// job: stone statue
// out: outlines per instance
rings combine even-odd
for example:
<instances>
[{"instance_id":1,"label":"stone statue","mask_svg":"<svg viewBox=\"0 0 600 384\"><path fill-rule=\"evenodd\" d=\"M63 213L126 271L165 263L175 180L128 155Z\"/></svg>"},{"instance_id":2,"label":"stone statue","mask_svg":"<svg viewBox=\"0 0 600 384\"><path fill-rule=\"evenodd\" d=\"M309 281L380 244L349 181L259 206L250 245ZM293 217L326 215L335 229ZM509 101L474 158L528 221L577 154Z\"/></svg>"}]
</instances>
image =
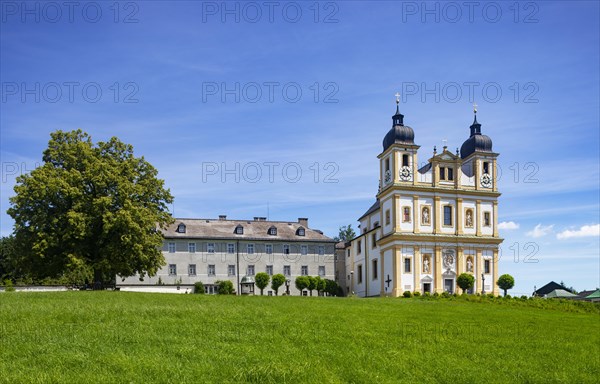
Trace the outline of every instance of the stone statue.
<instances>
[{"instance_id":1,"label":"stone statue","mask_svg":"<svg viewBox=\"0 0 600 384\"><path fill-rule=\"evenodd\" d=\"M429 208L425 207L424 207L422 211L422 224L429 224Z\"/></svg>"},{"instance_id":2,"label":"stone statue","mask_svg":"<svg viewBox=\"0 0 600 384\"><path fill-rule=\"evenodd\" d=\"M468 210L466 214L466 227L472 227L473 225L473 221L471 211L472 210Z\"/></svg>"},{"instance_id":3,"label":"stone statue","mask_svg":"<svg viewBox=\"0 0 600 384\"><path fill-rule=\"evenodd\" d=\"M473 272L473 263L471 257L468 257L467 260L467 271L469 272Z\"/></svg>"},{"instance_id":4,"label":"stone statue","mask_svg":"<svg viewBox=\"0 0 600 384\"><path fill-rule=\"evenodd\" d=\"M423 261L423 272L426 273L430 273L429 258L427 257L425 257Z\"/></svg>"}]
</instances>

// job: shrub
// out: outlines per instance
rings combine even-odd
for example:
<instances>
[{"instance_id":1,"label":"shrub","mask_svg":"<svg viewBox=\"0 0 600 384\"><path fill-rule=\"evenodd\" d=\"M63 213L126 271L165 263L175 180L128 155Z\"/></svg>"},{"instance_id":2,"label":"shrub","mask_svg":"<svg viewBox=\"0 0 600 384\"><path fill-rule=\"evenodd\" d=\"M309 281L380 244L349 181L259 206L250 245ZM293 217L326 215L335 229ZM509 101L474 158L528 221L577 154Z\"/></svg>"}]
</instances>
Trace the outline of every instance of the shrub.
<instances>
[{"instance_id":1,"label":"shrub","mask_svg":"<svg viewBox=\"0 0 600 384\"><path fill-rule=\"evenodd\" d=\"M5 281L4 279L5 292L14 292L15 290L12 280L8 279L6 279Z\"/></svg>"},{"instance_id":2,"label":"shrub","mask_svg":"<svg viewBox=\"0 0 600 384\"><path fill-rule=\"evenodd\" d=\"M432 296L436 298L440 296L438 292L434 292Z\"/></svg>"},{"instance_id":3,"label":"shrub","mask_svg":"<svg viewBox=\"0 0 600 384\"><path fill-rule=\"evenodd\" d=\"M444 298L448 298L450 297L450 293L446 291L442 292L441 296Z\"/></svg>"},{"instance_id":4,"label":"shrub","mask_svg":"<svg viewBox=\"0 0 600 384\"><path fill-rule=\"evenodd\" d=\"M525 295L523 295L519 298L522 300L526 300L529 298Z\"/></svg>"},{"instance_id":5,"label":"shrub","mask_svg":"<svg viewBox=\"0 0 600 384\"><path fill-rule=\"evenodd\" d=\"M493 299L494 297L495 296L491 293L487 294L486 293L486 297Z\"/></svg>"},{"instance_id":6,"label":"shrub","mask_svg":"<svg viewBox=\"0 0 600 384\"><path fill-rule=\"evenodd\" d=\"M415 291L413 294L414 297L420 297L421 295L420 291Z\"/></svg>"},{"instance_id":7,"label":"shrub","mask_svg":"<svg viewBox=\"0 0 600 384\"><path fill-rule=\"evenodd\" d=\"M430 292L426 291L423 295L425 297L430 297L431 296Z\"/></svg>"},{"instance_id":8,"label":"shrub","mask_svg":"<svg viewBox=\"0 0 600 384\"><path fill-rule=\"evenodd\" d=\"M202 282L198 281L199 282L194 283L194 293L197 294L205 294L205 290L204 286Z\"/></svg>"},{"instance_id":9,"label":"shrub","mask_svg":"<svg viewBox=\"0 0 600 384\"><path fill-rule=\"evenodd\" d=\"M225 280L221 281L217 281L215 282L218 286L218 294L234 294L235 292L233 285L233 283L229 280Z\"/></svg>"},{"instance_id":10,"label":"shrub","mask_svg":"<svg viewBox=\"0 0 600 384\"><path fill-rule=\"evenodd\" d=\"M466 291L474 286L474 276L470 274L466 273L461 273L457 278L456 283L462 290L464 294Z\"/></svg>"},{"instance_id":11,"label":"shrub","mask_svg":"<svg viewBox=\"0 0 600 384\"><path fill-rule=\"evenodd\" d=\"M512 297L512 296L508 294L503 297L506 299L511 299Z\"/></svg>"},{"instance_id":12,"label":"shrub","mask_svg":"<svg viewBox=\"0 0 600 384\"><path fill-rule=\"evenodd\" d=\"M403 297L408 298L412 297L412 293L409 291L404 291L403 296Z\"/></svg>"}]
</instances>

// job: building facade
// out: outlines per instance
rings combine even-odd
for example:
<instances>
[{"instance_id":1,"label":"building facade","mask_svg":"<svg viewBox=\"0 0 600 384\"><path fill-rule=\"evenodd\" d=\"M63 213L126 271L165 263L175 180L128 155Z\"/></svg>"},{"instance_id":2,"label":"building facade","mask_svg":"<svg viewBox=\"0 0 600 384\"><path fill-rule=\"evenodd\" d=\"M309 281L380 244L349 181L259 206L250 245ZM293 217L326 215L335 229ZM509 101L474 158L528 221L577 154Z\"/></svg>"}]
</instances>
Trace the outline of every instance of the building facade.
<instances>
[{"instance_id":1,"label":"building facade","mask_svg":"<svg viewBox=\"0 0 600 384\"><path fill-rule=\"evenodd\" d=\"M334 267L335 241L318 230L309 228L307 218L301 218L296 222L267 221L264 217L256 217L252 220L229 220L223 215L217 219L176 219L175 223L164 231L164 242L162 250L166 264L154 277L146 277L141 282L138 275L123 279L117 276L117 286L124 290L169 291L175 290L191 292L194 284L199 281L203 283L207 294L217 293L217 281L230 280L238 293L260 292L253 284L255 274L265 272L270 275L283 274L289 282L278 289L279 295L285 293L289 284L289 293L295 295L301 294L295 287L295 278L302 275L319 276L324 279L334 279L335 274ZM264 295L275 295L270 284L264 291Z\"/></svg>"},{"instance_id":2,"label":"building facade","mask_svg":"<svg viewBox=\"0 0 600 384\"><path fill-rule=\"evenodd\" d=\"M470 136L454 154L445 145L439 154L434 147L433 155L419 168L418 151L419 147L414 141L414 130L403 123L404 118L397 107L392 127L383 139L383 151L378 157L380 161L380 184L375 203L358 219L361 233L346 247L346 291L361 296L401 296L404 291L438 293L445 291L452 293L459 291L455 280L459 274L468 273L475 277L475 286L471 291L498 294L498 248L502 240L498 234L498 196L496 166L497 153L492 152L492 140L482 133L476 115L470 129Z\"/></svg>"}]
</instances>

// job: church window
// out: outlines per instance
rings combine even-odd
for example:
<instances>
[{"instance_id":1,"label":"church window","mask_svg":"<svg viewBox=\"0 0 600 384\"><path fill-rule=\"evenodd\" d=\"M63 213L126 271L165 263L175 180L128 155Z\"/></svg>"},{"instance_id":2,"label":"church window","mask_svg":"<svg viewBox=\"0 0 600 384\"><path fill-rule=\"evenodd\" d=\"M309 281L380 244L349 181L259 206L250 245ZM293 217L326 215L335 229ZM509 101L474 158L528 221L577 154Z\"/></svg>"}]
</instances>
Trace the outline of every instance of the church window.
<instances>
[{"instance_id":1,"label":"church window","mask_svg":"<svg viewBox=\"0 0 600 384\"><path fill-rule=\"evenodd\" d=\"M407 273L411 273L411 258L405 258L404 261L404 272Z\"/></svg>"},{"instance_id":2,"label":"church window","mask_svg":"<svg viewBox=\"0 0 600 384\"><path fill-rule=\"evenodd\" d=\"M350 249L348 249L347 252L347 257L350 257Z\"/></svg>"},{"instance_id":3,"label":"church window","mask_svg":"<svg viewBox=\"0 0 600 384\"><path fill-rule=\"evenodd\" d=\"M377 244L376 241L377 243L377 235L378 234L374 233L372 235L372 248L376 248Z\"/></svg>"},{"instance_id":4,"label":"church window","mask_svg":"<svg viewBox=\"0 0 600 384\"><path fill-rule=\"evenodd\" d=\"M378 261L379 260L375 259L373 260L372 261L372 279L375 280L378 278Z\"/></svg>"},{"instance_id":5,"label":"church window","mask_svg":"<svg viewBox=\"0 0 600 384\"><path fill-rule=\"evenodd\" d=\"M390 160L391 159L387 158L385 160L385 171L389 171L390 169Z\"/></svg>"},{"instance_id":6,"label":"church window","mask_svg":"<svg viewBox=\"0 0 600 384\"><path fill-rule=\"evenodd\" d=\"M360 284L362 283L362 266L360 263L357 268L357 283Z\"/></svg>"},{"instance_id":7,"label":"church window","mask_svg":"<svg viewBox=\"0 0 600 384\"><path fill-rule=\"evenodd\" d=\"M448 169L447 167L447 179L450 181L454 180L453 170L454 169L449 167Z\"/></svg>"},{"instance_id":8,"label":"church window","mask_svg":"<svg viewBox=\"0 0 600 384\"><path fill-rule=\"evenodd\" d=\"M402 166L409 166L409 155L407 154L403 154L402 157Z\"/></svg>"},{"instance_id":9,"label":"church window","mask_svg":"<svg viewBox=\"0 0 600 384\"><path fill-rule=\"evenodd\" d=\"M486 274L490 274L490 269L491 271L490 264L490 260L486 259L485 261L484 259L484 273Z\"/></svg>"},{"instance_id":10,"label":"church window","mask_svg":"<svg viewBox=\"0 0 600 384\"><path fill-rule=\"evenodd\" d=\"M484 223L483 225L487 227L491 226L490 212L484 212Z\"/></svg>"},{"instance_id":11,"label":"church window","mask_svg":"<svg viewBox=\"0 0 600 384\"><path fill-rule=\"evenodd\" d=\"M447 205L443 207L443 225L446 226L452 226L452 206L448 205Z\"/></svg>"},{"instance_id":12,"label":"church window","mask_svg":"<svg viewBox=\"0 0 600 384\"><path fill-rule=\"evenodd\" d=\"M403 222L409 222L411 221L410 214L410 208L408 207L403 207Z\"/></svg>"},{"instance_id":13,"label":"church window","mask_svg":"<svg viewBox=\"0 0 600 384\"><path fill-rule=\"evenodd\" d=\"M385 221L386 225L389 225L391 220L390 219L390 210L386 210L385 213Z\"/></svg>"},{"instance_id":14,"label":"church window","mask_svg":"<svg viewBox=\"0 0 600 384\"><path fill-rule=\"evenodd\" d=\"M440 167L439 172L440 180L446 180L446 168L444 167Z\"/></svg>"},{"instance_id":15,"label":"church window","mask_svg":"<svg viewBox=\"0 0 600 384\"><path fill-rule=\"evenodd\" d=\"M483 162L483 173L489 173L489 162Z\"/></svg>"},{"instance_id":16,"label":"church window","mask_svg":"<svg viewBox=\"0 0 600 384\"><path fill-rule=\"evenodd\" d=\"M361 253L362 244L361 240L358 240L357 245L357 253Z\"/></svg>"}]
</instances>

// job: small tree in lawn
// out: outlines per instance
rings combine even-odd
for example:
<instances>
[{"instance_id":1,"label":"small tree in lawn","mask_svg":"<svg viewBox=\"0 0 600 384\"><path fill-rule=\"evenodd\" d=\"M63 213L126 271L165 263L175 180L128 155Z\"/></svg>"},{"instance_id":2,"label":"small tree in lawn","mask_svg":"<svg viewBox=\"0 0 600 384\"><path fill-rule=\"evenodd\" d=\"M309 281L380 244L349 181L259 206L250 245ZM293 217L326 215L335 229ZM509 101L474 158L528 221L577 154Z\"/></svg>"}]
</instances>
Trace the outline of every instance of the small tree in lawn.
<instances>
[{"instance_id":1,"label":"small tree in lawn","mask_svg":"<svg viewBox=\"0 0 600 384\"><path fill-rule=\"evenodd\" d=\"M504 274L499 277L497 282L496 283L499 287L500 288L504 290L504 296L508 295L507 294L507 290L512 289L514 286L514 279L511 275L507 274Z\"/></svg>"},{"instance_id":2,"label":"small tree in lawn","mask_svg":"<svg viewBox=\"0 0 600 384\"><path fill-rule=\"evenodd\" d=\"M317 282L317 284L316 289L318 293L325 292L326 288L326 280L321 278L320 276L316 276L315 278Z\"/></svg>"},{"instance_id":3,"label":"small tree in lawn","mask_svg":"<svg viewBox=\"0 0 600 384\"><path fill-rule=\"evenodd\" d=\"M338 285L334 280L326 279L324 279L326 287L325 290L328 294L332 296L336 296L338 293Z\"/></svg>"},{"instance_id":4,"label":"small tree in lawn","mask_svg":"<svg viewBox=\"0 0 600 384\"><path fill-rule=\"evenodd\" d=\"M310 280L308 276L298 276L295 281L295 285L297 289L301 292L300 294L302 295L302 292L303 290L308 288L310 284Z\"/></svg>"},{"instance_id":5,"label":"small tree in lawn","mask_svg":"<svg viewBox=\"0 0 600 384\"><path fill-rule=\"evenodd\" d=\"M458 286L462 289L464 294L468 290L474 286L474 276L470 274L466 273L463 273L458 276L457 281Z\"/></svg>"},{"instance_id":6,"label":"small tree in lawn","mask_svg":"<svg viewBox=\"0 0 600 384\"><path fill-rule=\"evenodd\" d=\"M312 295L312 291L318 288L318 282L317 277L311 276L307 276L309 284L308 283L307 289L309 290L310 294L311 297Z\"/></svg>"},{"instance_id":7,"label":"small tree in lawn","mask_svg":"<svg viewBox=\"0 0 600 384\"><path fill-rule=\"evenodd\" d=\"M270 280L270 276L266 273L265 272L261 272L256 274L255 278L255 282L256 286L260 289L261 293L261 295L263 295L263 291L268 285Z\"/></svg>"},{"instance_id":8,"label":"small tree in lawn","mask_svg":"<svg viewBox=\"0 0 600 384\"><path fill-rule=\"evenodd\" d=\"M271 286L274 291L276 296L278 295L278 289L285 283L286 279L284 275L282 274L277 274L271 277Z\"/></svg>"}]
</instances>

